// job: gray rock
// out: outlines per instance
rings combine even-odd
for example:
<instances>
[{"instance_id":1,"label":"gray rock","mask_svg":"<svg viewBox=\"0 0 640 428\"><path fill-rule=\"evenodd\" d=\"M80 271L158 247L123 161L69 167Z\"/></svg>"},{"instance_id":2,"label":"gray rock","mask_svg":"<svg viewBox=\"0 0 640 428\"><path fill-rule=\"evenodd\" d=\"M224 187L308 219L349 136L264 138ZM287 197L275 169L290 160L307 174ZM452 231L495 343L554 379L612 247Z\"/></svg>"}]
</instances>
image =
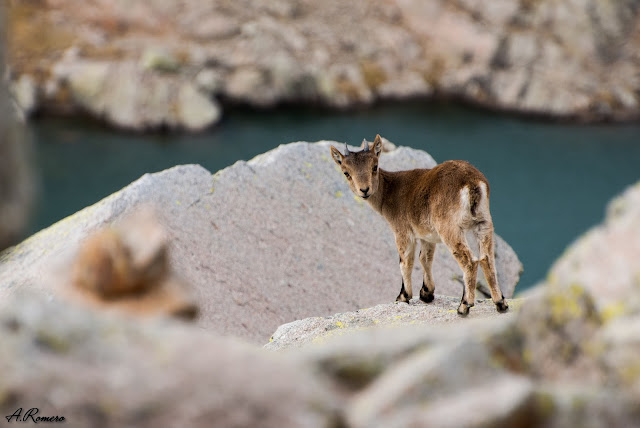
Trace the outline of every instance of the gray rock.
<instances>
[{"instance_id":1,"label":"gray rock","mask_svg":"<svg viewBox=\"0 0 640 428\"><path fill-rule=\"evenodd\" d=\"M510 333L514 319L514 315L503 315L499 317L470 319L460 323L418 324L401 324L381 326L352 331L348 334L338 334L326 337L321 341L304 344L301 348L293 347L278 352L286 355L290 355L302 361L334 385L337 390L346 391L351 394L360 394L376 383L378 378L393 370L416 353L425 350L456 344L485 342L491 344L491 338ZM489 346L490 351L493 355L493 347Z\"/></svg>"},{"instance_id":2,"label":"gray rock","mask_svg":"<svg viewBox=\"0 0 640 428\"><path fill-rule=\"evenodd\" d=\"M452 394L437 398L425 400L416 405L409 405L387 414L377 414L363 424L354 414L355 427L423 426L427 420L429 426L445 428L474 427L497 427L532 426L536 418L535 411L534 388L531 381L527 378L506 374L490 377L483 383L471 382L462 385ZM433 384L434 389L439 389L441 384ZM408 397L397 397L401 400Z\"/></svg>"},{"instance_id":3,"label":"gray rock","mask_svg":"<svg viewBox=\"0 0 640 428\"><path fill-rule=\"evenodd\" d=\"M58 282L54 283L57 293L68 299L104 311L120 311L132 316L150 317L165 316L178 316L188 320L197 317L197 303L191 300L186 288L171 270L168 261L168 247L167 234L151 209L142 207L126 216L118 225L111 224L91 234L82 242L72 263L70 273L63 275Z\"/></svg>"},{"instance_id":4,"label":"gray rock","mask_svg":"<svg viewBox=\"0 0 640 428\"><path fill-rule=\"evenodd\" d=\"M197 23L184 29L190 32L195 38L210 41L213 39L223 39L231 37L238 34L240 31L240 25L231 16L217 15L208 15L200 19L199 18Z\"/></svg>"},{"instance_id":5,"label":"gray rock","mask_svg":"<svg viewBox=\"0 0 640 428\"><path fill-rule=\"evenodd\" d=\"M489 356L485 348L476 343L455 343L438 346L415 352L379 376L368 388L357 395L350 407L347 417L352 427L390 426L391 421L403 412L417 405L424 405L456 392L470 384L477 384L496 377L497 370L489 365Z\"/></svg>"},{"instance_id":6,"label":"gray rock","mask_svg":"<svg viewBox=\"0 0 640 428\"><path fill-rule=\"evenodd\" d=\"M619 386L630 391L633 397L640 397L640 370L638 370L638 356L640 352L640 316L636 315L629 317L618 317L607 324L598 332L597 343L602 344L602 348L606 350L602 355L602 359L613 375L611 376Z\"/></svg>"},{"instance_id":7,"label":"gray rock","mask_svg":"<svg viewBox=\"0 0 640 428\"><path fill-rule=\"evenodd\" d=\"M539 385L535 395L535 409L528 419L529 423L536 423L528 426L535 426L555 428L573 427L578 428L597 428L605 426L620 427L633 427L637 425L639 413L637 403L637 396L631 396L615 388L605 386L593 387L571 382Z\"/></svg>"},{"instance_id":8,"label":"gray rock","mask_svg":"<svg viewBox=\"0 0 640 428\"><path fill-rule=\"evenodd\" d=\"M202 69L196 76L195 82L199 89L208 94L215 94L221 86L220 77L216 71L212 69Z\"/></svg>"},{"instance_id":9,"label":"gray rock","mask_svg":"<svg viewBox=\"0 0 640 428\"><path fill-rule=\"evenodd\" d=\"M176 128L198 131L216 123L220 117L220 110L216 102L197 90L194 84L185 76L178 73L155 72L155 68L168 66L154 63L150 65L146 69L132 61L116 63L104 61L71 60L67 59L57 64L55 71L55 77L69 89L72 97L81 109L98 118L104 118L117 127L136 130L156 129L161 127Z\"/></svg>"},{"instance_id":10,"label":"gray rock","mask_svg":"<svg viewBox=\"0 0 640 428\"><path fill-rule=\"evenodd\" d=\"M197 131L202 130L214 123L218 122L220 118L220 109L218 105L197 90L191 83L186 83L179 89L177 105L178 112L177 116L181 124L187 129L193 131Z\"/></svg>"},{"instance_id":11,"label":"gray rock","mask_svg":"<svg viewBox=\"0 0 640 428\"><path fill-rule=\"evenodd\" d=\"M567 288L539 287L536 293L526 299L517 315L512 334L501 338L507 342L495 343L496 348L503 349L502 358L509 361L519 370L525 371L540 379L549 379L555 381L569 381L579 375L583 384L600 385L608 375L602 369L600 349L595 335L602 326L602 322L594 304L594 300L589 292L576 285Z\"/></svg>"},{"instance_id":12,"label":"gray rock","mask_svg":"<svg viewBox=\"0 0 640 428\"><path fill-rule=\"evenodd\" d=\"M265 343L279 325L298 319L359 309L394 300L401 283L393 235L383 219L350 192L345 180L330 157L328 141L315 144L299 143L283 145L248 162L240 162L213 175L199 166L184 166L145 176L119 192L45 230L0 256L0 302L6 302L6 296L22 288L32 288L49 295L51 291L40 281L54 265L62 266L73 254L80 240L101 225L120 221L122 216L142 203L151 205L159 214L159 220L169 234L172 270L194 287L197 302L202 302L200 324L204 328ZM460 269L447 251L438 251L434 264L436 292L461 296ZM381 168L396 169L433 166L435 162L427 153L404 147L382 155ZM498 260L512 265L498 264L499 279L505 296L512 296L521 266L512 250L505 244L498 244Z\"/></svg>"},{"instance_id":13,"label":"gray rock","mask_svg":"<svg viewBox=\"0 0 640 428\"><path fill-rule=\"evenodd\" d=\"M11 93L22 113L27 117L33 112L37 105L37 88L33 78L29 74L24 74L15 82L11 85Z\"/></svg>"},{"instance_id":14,"label":"gray rock","mask_svg":"<svg viewBox=\"0 0 640 428\"><path fill-rule=\"evenodd\" d=\"M176 57L169 51L165 49L157 47L150 47L144 51L140 61L141 66L145 69L150 70L154 70L168 72L175 72L180 68L180 64Z\"/></svg>"},{"instance_id":15,"label":"gray rock","mask_svg":"<svg viewBox=\"0 0 640 428\"><path fill-rule=\"evenodd\" d=\"M82 106L88 109L96 111L96 113L101 114L104 108L98 100L102 90L105 86L107 77L110 72L109 64L105 62L93 62L84 64L75 64L72 68L71 66L65 67L60 66L56 68L56 73L59 77L68 82L71 91L77 102Z\"/></svg>"},{"instance_id":16,"label":"gray rock","mask_svg":"<svg viewBox=\"0 0 640 428\"><path fill-rule=\"evenodd\" d=\"M50 286L52 276L60 277L69 271L68 267L80 243L98 229L109 224L116 224L145 204L154 209L158 216L159 223L166 228L173 223L168 221L173 215L177 220L180 216L182 201L193 201L209 189L210 173L200 166L181 166L153 175L147 174L124 189L34 235L28 239L0 254L0 305L7 305L9 296L17 292L32 291L53 298L53 290Z\"/></svg>"},{"instance_id":17,"label":"gray rock","mask_svg":"<svg viewBox=\"0 0 640 428\"><path fill-rule=\"evenodd\" d=\"M199 427L219 426L230 427L328 427L338 425L337 402L325 385L307 369L289 358L274 356L234 339L222 338L182 324L160 320L142 322L119 318L65 304L46 302L42 298L30 297L13 301L0 315L0 331L4 343L0 350L0 369L4 373L0 387L0 410L3 416L13 414L21 407L24 415L31 406L39 408L39 416L61 416L65 418L64 426L77 427L97 426L108 427L150 427L180 425Z\"/></svg>"}]
</instances>

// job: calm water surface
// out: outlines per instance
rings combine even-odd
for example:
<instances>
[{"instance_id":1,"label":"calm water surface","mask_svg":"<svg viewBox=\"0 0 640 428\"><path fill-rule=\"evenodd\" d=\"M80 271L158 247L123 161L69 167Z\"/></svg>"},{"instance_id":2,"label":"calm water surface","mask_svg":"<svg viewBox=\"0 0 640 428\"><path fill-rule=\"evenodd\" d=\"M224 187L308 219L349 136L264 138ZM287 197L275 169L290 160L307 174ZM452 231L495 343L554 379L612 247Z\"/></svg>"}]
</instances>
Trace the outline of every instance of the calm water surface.
<instances>
[{"instance_id":1,"label":"calm water surface","mask_svg":"<svg viewBox=\"0 0 640 428\"><path fill-rule=\"evenodd\" d=\"M439 162L449 159L466 159L483 171L491 183L491 206L496 231L513 246L526 268L518 288L522 290L544 277L550 265L579 234L602 219L606 202L630 184L640 180L640 125L571 125L540 122L448 104L430 105L416 103L377 107L370 110L345 113L292 108L268 112L237 110L229 112L219 127L201 135L134 135L116 132L86 121L49 119L32 123L31 132L41 173L41 200L30 231L35 232L118 190L147 172L155 172L178 164L199 163L213 172L241 160L247 160L280 144L295 141L337 140L357 144L366 136L371 141L377 132L396 143L426 150Z\"/></svg>"}]
</instances>

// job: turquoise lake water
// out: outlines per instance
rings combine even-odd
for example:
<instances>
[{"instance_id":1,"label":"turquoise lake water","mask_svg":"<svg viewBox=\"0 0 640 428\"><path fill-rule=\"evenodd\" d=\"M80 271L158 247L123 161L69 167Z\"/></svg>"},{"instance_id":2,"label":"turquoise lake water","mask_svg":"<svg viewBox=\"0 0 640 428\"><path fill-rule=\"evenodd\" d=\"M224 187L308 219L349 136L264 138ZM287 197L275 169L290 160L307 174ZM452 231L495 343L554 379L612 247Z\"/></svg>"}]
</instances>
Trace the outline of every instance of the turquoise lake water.
<instances>
[{"instance_id":1,"label":"turquoise lake water","mask_svg":"<svg viewBox=\"0 0 640 428\"><path fill-rule=\"evenodd\" d=\"M195 135L158 134L135 135L113 131L87 121L48 118L31 123L30 131L41 176L41 190L39 203L30 232L37 231L118 190L147 172L155 172L178 164L199 163L213 172L241 160L247 160L280 144L296 141L338 140L356 145L365 137L371 141L377 132L395 143L425 150L439 162L450 159L466 159L483 171L491 183L491 208L496 230L517 252L525 267L518 289L522 291L544 277L551 264L574 239L591 226L602 220L606 203L627 186L640 180L640 124L596 125L559 124L521 118L450 104L403 103L350 112L338 112L300 108L285 108L266 112L243 110L228 110L221 125L206 133Z\"/></svg>"}]
</instances>

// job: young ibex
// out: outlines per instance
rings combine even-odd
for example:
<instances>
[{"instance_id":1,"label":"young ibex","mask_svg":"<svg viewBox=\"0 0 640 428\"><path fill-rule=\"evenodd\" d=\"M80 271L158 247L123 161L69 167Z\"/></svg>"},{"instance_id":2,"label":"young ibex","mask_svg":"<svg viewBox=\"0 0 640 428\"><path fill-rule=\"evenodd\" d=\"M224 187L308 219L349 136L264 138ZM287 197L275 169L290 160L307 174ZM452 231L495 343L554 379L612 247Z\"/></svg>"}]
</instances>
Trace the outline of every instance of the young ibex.
<instances>
[{"instance_id":1,"label":"young ibex","mask_svg":"<svg viewBox=\"0 0 640 428\"><path fill-rule=\"evenodd\" d=\"M490 288L492 299L500 313L507 311L508 306L498 285L495 265L492 220L489 209L489 185L485 176L466 161L447 161L431 169L418 169L394 172L385 171L377 167L382 148L382 138L377 134L371 150L368 142L364 139L361 152L350 152L346 146L344 156L332 145L331 150L332 157L342 170L353 193L367 201L369 205L386 219L394 233L399 256L403 283L396 301L407 302L412 298L411 272L413 268L416 243L421 242L420 261L424 271L420 299L427 303L433 301L435 286L432 276L431 269L436 243L442 242L447 246L462 269L464 276L464 289L458 313L467 316L470 307L474 306L478 263L482 267ZM474 258L464 234L468 231L474 232L479 244L479 259Z\"/></svg>"}]
</instances>

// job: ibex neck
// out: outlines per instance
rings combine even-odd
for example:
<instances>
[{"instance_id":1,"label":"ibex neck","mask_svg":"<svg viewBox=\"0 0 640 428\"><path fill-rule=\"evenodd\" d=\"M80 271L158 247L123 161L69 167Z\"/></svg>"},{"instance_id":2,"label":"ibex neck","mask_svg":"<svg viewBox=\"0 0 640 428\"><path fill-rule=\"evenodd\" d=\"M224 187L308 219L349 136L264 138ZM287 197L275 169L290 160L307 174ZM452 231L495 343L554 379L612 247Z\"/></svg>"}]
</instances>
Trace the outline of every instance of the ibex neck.
<instances>
[{"instance_id":1,"label":"ibex neck","mask_svg":"<svg viewBox=\"0 0 640 428\"><path fill-rule=\"evenodd\" d=\"M376 192L370 197L366 201L374 210L383 215L383 207L385 196L387 183L391 177L387 171L380 169L378 176L378 187Z\"/></svg>"}]
</instances>

